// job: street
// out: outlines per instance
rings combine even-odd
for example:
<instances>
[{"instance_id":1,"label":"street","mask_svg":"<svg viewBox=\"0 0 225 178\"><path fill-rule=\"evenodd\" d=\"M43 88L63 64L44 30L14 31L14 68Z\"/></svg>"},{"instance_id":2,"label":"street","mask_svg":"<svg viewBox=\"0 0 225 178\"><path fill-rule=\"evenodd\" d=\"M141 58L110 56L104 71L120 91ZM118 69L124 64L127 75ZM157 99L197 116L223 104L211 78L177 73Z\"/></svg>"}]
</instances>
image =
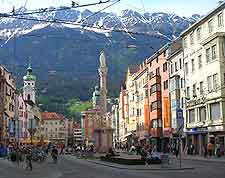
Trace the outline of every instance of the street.
<instances>
[{"instance_id":1,"label":"street","mask_svg":"<svg viewBox=\"0 0 225 178\"><path fill-rule=\"evenodd\" d=\"M212 162L192 160L184 160L183 162L185 166L190 166L195 169L187 170L174 171L168 170L130 170L113 168L92 163L85 160L77 159L71 156L65 156L60 158L58 164L54 165L50 159L45 162L41 164L34 164L34 171L25 171L20 164L20 168L18 168L18 165L7 161L8 160L0 160L0 178L54 178L105 178L109 177L126 178L126 177L133 178L170 178L179 177L182 175L183 178L198 178L202 177L207 178L224 178L225 174L225 162Z\"/></svg>"}]
</instances>

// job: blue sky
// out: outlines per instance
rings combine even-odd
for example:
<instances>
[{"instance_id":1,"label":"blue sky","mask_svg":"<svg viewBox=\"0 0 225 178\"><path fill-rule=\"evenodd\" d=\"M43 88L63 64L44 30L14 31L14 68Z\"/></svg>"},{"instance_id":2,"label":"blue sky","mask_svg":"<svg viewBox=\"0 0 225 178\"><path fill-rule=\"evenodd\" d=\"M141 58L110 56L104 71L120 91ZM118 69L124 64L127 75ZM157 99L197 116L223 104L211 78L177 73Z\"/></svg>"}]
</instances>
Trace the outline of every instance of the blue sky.
<instances>
[{"instance_id":1,"label":"blue sky","mask_svg":"<svg viewBox=\"0 0 225 178\"><path fill-rule=\"evenodd\" d=\"M209 11L217 6L219 0L120 0L122 1L108 9L107 8L107 12L114 12L118 14L123 10L126 9L130 9L138 11L142 13L147 12L164 12L177 14L181 16L186 16L188 17L195 13L202 15L206 14ZM45 7L54 6L54 7L66 5L64 6L70 6L71 4L71 0L4 0L0 0L0 8L1 12L7 12L11 11L13 5L15 5L17 9L18 8L24 5L26 1L27 1L27 6L25 6L29 9L35 9ZM79 4L83 4L97 2L100 0L73 0ZM95 11L96 11L106 6L107 5L100 5L102 6L98 6L89 8L90 10ZM79 9L82 10L84 9Z\"/></svg>"}]
</instances>

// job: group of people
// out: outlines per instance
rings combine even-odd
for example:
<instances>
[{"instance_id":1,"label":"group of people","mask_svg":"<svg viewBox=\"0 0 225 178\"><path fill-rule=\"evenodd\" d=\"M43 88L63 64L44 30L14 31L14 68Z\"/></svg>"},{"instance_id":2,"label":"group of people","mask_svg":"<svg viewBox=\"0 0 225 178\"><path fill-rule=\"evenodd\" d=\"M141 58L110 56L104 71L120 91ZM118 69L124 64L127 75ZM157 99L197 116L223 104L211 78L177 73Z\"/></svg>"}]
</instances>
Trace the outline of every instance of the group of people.
<instances>
[{"instance_id":1,"label":"group of people","mask_svg":"<svg viewBox=\"0 0 225 178\"><path fill-rule=\"evenodd\" d=\"M58 155L58 148L54 145L24 145L10 144L6 146L3 145L5 144L0 144L0 157L3 157L13 162L24 163L25 163L25 169L28 170L33 170L32 161L41 162L45 161L49 154L50 152L54 163L58 162L57 161Z\"/></svg>"},{"instance_id":2,"label":"group of people","mask_svg":"<svg viewBox=\"0 0 225 178\"><path fill-rule=\"evenodd\" d=\"M204 157L208 157L209 155L209 157L213 156L222 157L220 156L224 155L224 148L222 144L218 143L215 144L215 145L210 142L206 145L205 145L203 149L204 153Z\"/></svg>"}]
</instances>

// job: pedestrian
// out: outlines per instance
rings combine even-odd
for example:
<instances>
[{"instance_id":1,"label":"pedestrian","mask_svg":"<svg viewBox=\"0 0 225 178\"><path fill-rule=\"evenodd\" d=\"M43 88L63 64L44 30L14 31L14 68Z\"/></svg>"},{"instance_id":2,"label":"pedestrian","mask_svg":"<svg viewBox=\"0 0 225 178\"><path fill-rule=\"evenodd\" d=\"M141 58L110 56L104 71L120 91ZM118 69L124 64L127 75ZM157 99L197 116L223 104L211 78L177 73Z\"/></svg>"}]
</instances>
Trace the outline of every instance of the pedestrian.
<instances>
[{"instance_id":1,"label":"pedestrian","mask_svg":"<svg viewBox=\"0 0 225 178\"><path fill-rule=\"evenodd\" d=\"M190 149L191 155L195 154L194 153L194 150L195 148L193 144L191 142Z\"/></svg>"},{"instance_id":2,"label":"pedestrian","mask_svg":"<svg viewBox=\"0 0 225 178\"><path fill-rule=\"evenodd\" d=\"M176 158L178 158L179 152L179 145L178 143L175 147L175 152Z\"/></svg>"},{"instance_id":3,"label":"pedestrian","mask_svg":"<svg viewBox=\"0 0 225 178\"><path fill-rule=\"evenodd\" d=\"M207 148L207 144L205 144L204 148L203 146L204 153L204 157L207 158L208 152Z\"/></svg>"},{"instance_id":4,"label":"pedestrian","mask_svg":"<svg viewBox=\"0 0 225 178\"><path fill-rule=\"evenodd\" d=\"M221 156L220 152L221 154L220 149L220 144L218 142L215 147L215 154L218 158L219 157Z\"/></svg>"},{"instance_id":5,"label":"pedestrian","mask_svg":"<svg viewBox=\"0 0 225 178\"><path fill-rule=\"evenodd\" d=\"M207 146L207 148L210 158L212 156L213 150L213 145L210 141Z\"/></svg>"},{"instance_id":6,"label":"pedestrian","mask_svg":"<svg viewBox=\"0 0 225 178\"><path fill-rule=\"evenodd\" d=\"M32 150L28 148L26 152L26 171L29 167L30 171L32 171L33 168L32 163Z\"/></svg>"}]
</instances>

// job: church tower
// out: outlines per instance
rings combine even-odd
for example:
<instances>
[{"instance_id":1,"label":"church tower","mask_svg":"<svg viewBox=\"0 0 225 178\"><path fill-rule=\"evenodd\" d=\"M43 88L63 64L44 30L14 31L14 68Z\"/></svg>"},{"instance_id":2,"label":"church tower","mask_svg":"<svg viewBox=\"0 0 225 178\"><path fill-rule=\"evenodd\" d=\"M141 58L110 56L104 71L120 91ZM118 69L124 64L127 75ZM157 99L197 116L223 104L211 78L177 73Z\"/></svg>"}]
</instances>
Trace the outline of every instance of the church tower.
<instances>
[{"instance_id":1,"label":"church tower","mask_svg":"<svg viewBox=\"0 0 225 178\"><path fill-rule=\"evenodd\" d=\"M27 73L23 78L24 85L23 86L23 94L24 100L32 101L34 104L36 101L36 77L34 74L33 76L32 69L30 62L27 69Z\"/></svg>"},{"instance_id":2,"label":"church tower","mask_svg":"<svg viewBox=\"0 0 225 178\"><path fill-rule=\"evenodd\" d=\"M107 75L108 69L106 65L106 58L104 52L101 52L100 57L100 66L98 70L100 78L100 108L101 112L103 115L107 113Z\"/></svg>"}]
</instances>

